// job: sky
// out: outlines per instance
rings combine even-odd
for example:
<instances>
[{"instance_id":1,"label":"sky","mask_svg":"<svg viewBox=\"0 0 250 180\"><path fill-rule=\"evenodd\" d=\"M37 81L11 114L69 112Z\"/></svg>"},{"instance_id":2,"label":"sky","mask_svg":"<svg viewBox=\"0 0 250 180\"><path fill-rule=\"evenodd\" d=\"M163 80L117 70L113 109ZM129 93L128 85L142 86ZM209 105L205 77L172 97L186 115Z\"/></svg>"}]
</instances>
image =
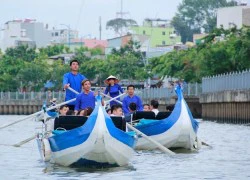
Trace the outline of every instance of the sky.
<instances>
[{"instance_id":1,"label":"sky","mask_svg":"<svg viewBox=\"0 0 250 180\"><path fill-rule=\"evenodd\" d=\"M112 38L114 34L110 31L106 30L106 23L108 20L116 18L116 12L121 11L121 1L123 1L123 12L128 12L124 16L124 18L130 18L136 20L140 26L145 18L152 18L171 19L175 14L178 4L182 2L182 0L1 0L0 11L0 28L2 29L5 22L15 19L23 19L28 18L37 20L37 22L42 22L49 25L49 30L54 27L60 29L67 27L59 24L69 25L71 28L79 31L79 37L88 38L99 38L99 18L101 15L102 27L102 39Z\"/></svg>"}]
</instances>

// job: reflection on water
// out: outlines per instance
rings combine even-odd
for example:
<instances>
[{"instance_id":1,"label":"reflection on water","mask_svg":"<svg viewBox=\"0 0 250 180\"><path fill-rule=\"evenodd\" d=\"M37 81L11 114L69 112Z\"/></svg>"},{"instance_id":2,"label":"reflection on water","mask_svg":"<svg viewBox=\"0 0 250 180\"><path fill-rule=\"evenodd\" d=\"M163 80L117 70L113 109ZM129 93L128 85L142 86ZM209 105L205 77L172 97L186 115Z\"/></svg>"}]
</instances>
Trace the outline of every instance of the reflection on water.
<instances>
[{"instance_id":1,"label":"reflection on water","mask_svg":"<svg viewBox=\"0 0 250 180\"><path fill-rule=\"evenodd\" d=\"M192 152L184 150L174 150L177 154L171 157L159 151L138 151L131 160L129 165L124 167L104 168L77 168L63 167L39 161L40 156L37 147L36 141L32 141L18 148L11 146L35 134L38 121L34 123L31 119L23 122L4 129L0 129L0 179L77 179L81 178L88 179L137 179L222 179L250 179L250 143L249 139L250 135L250 127L241 125L218 124L211 122L205 122L201 121L200 125L199 134L202 139L214 148L210 148L205 146L198 152ZM13 121L24 116L0 116L0 125Z\"/></svg>"}]
</instances>

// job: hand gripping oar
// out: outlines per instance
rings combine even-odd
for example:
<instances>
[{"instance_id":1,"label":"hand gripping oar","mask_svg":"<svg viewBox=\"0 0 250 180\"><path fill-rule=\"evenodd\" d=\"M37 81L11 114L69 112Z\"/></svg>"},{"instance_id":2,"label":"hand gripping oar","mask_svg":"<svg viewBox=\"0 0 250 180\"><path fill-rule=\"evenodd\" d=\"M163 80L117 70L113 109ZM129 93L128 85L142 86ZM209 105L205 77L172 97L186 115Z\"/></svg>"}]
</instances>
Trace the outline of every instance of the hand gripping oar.
<instances>
[{"instance_id":1,"label":"hand gripping oar","mask_svg":"<svg viewBox=\"0 0 250 180\"><path fill-rule=\"evenodd\" d=\"M161 150L166 153L171 154L169 155L174 155L175 153L164 146L162 145L158 142L154 140L150 137L146 135L131 125L126 122L127 127L134 131L138 134L140 135L149 141L154 144ZM117 96L109 100L109 101L113 101L112 100L117 98L125 94L126 93L122 94L119 96ZM79 93L71 88L68 88L68 89L77 94L79 94Z\"/></svg>"},{"instance_id":2,"label":"hand gripping oar","mask_svg":"<svg viewBox=\"0 0 250 180\"><path fill-rule=\"evenodd\" d=\"M40 111L35 113L27 116L23 118L20 119L8 124L6 124L2 126L0 126L0 129L2 129L10 126L23 121L32 117L40 114L44 112L43 110ZM48 111L54 109L63 105L67 104L76 100L76 98L72 99L68 101L61 103L46 109L46 111Z\"/></svg>"}]
</instances>

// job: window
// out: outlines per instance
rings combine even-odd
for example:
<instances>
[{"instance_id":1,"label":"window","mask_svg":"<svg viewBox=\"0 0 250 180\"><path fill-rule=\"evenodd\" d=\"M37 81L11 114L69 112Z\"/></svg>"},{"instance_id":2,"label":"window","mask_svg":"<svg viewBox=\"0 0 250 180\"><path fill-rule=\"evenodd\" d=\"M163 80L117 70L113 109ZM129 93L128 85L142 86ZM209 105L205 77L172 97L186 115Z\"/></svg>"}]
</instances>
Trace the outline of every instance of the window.
<instances>
[{"instance_id":1,"label":"window","mask_svg":"<svg viewBox=\"0 0 250 180\"><path fill-rule=\"evenodd\" d=\"M59 35L58 32L55 32L55 36L58 36Z\"/></svg>"},{"instance_id":2,"label":"window","mask_svg":"<svg viewBox=\"0 0 250 180\"><path fill-rule=\"evenodd\" d=\"M143 35L147 34L146 33L145 29L144 31L143 29Z\"/></svg>"},{"instance_id":3,"label":"window","mask_svg":"<svg viewBox=\"0 0 250 180\"><path fill-rule=\"evenodd\" d=\"M166 35L166 32L164 31L163 30L162 35Z\"/></svg>"},{"instance_id":4,"label":"window","mask_svg":"<svg viewBox=\"0 0 250 180\"><path fill-rule=\"evenodd\" d=\"M164 41L162 41L162 45L166 45L166 42Z\"/></svg>"}]
</instances>

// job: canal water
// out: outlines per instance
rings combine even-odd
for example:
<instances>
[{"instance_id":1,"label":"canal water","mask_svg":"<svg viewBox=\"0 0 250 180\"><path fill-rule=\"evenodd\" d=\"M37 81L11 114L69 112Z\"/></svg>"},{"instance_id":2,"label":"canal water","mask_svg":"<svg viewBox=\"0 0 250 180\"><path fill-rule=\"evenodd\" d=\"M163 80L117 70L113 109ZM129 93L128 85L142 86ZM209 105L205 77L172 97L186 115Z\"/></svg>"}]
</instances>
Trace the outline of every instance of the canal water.
<instances>
[{"instance_id":1,"label":"canal water","mask_svg":"<svg viewBox=\"0 0 250 180\"><path fill-rule=\"evenodd\" d=\"M199 135L204 141L212 146L211 148L205 146L198 152L179 152L175 155L171 157L158 151L140 151L135 153L128 166L123 167L96 169L76 168L68 168L50 164L46 164L40 161L40 156L37 149L37 145L35 139L21 147L16 147L10 146L33 135L39 129L35 129L38 123L31 120L27 120L4 129L0 129L0 179L6 180L19 179L100 179L129 179L173 179L177 180L184 179L238 179L242 180L246 179L250 179L250 126L221 124L201 120L200 124ZM0 125L16 120L25 116L0 116Z\"/></svg>"}]
</instances>

